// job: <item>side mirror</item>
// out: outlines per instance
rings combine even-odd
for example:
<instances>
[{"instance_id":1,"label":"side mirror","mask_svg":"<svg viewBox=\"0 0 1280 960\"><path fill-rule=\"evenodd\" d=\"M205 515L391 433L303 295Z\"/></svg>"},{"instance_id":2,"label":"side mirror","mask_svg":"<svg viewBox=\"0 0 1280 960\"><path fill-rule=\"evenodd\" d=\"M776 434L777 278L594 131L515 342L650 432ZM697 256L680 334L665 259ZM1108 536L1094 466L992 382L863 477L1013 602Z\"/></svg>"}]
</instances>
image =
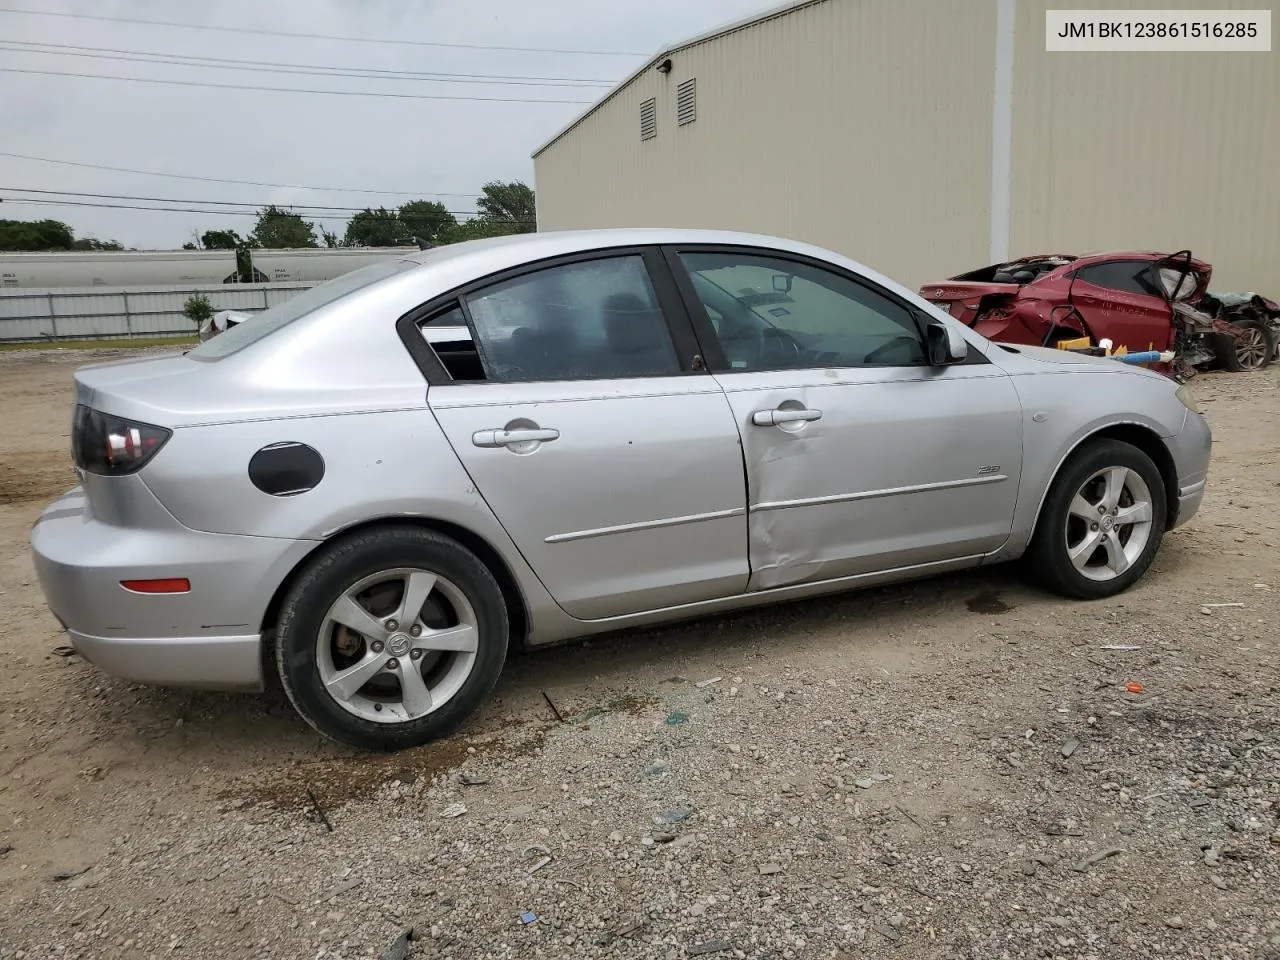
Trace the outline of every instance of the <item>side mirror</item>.
<instances>
[{"instance_id":1,"label":"side mirror","mask_svg":"<svg viewBox=\"0 0 1280 960\"><path fill-rule=\"evenodd\" d=\"M925 327L925 342L928 359L931 365L940 366L961 362L967 357L968 344L962 335L948 325L935 321L928 321Z\"/></svg>"}]
</instances>

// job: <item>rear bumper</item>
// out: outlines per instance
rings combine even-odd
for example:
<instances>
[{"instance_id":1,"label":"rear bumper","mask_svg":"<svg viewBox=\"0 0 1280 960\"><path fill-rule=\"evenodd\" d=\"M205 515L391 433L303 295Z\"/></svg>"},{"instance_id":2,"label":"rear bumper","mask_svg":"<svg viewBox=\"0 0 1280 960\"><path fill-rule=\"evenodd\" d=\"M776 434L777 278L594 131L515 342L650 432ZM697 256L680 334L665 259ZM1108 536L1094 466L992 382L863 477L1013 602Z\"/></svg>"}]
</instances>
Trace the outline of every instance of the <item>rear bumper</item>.
<instances>
[{"instance_id":1,"label":"rear bumper","mask_svg":"<svg viewBox=\"0 0 1280 960\"><path fill-rule=\"evenodd\" d=\"M139 484L133 492L134 526L116 526L95 517L79 488L49 505L31 530L31 552L37 576L50 610L68 632L72 645L100 670L126 680L172 686L236 690L262 689L260 629L271 598L292 569L316 546L316 542L203 533L181 526ZM141 594L124 589L121 580L184 577L190 581L190 591L180 594Z\"/></svg>"},{"instance_id":2,"label":"rear bumper","mask_svg":"<svg viewBox=\"0 0 1280 960\"><path fill-rule=\"evenodd\" d=\"M112 637L97 637L67 630L71 645L86 660L105 673L134 682L166 686L253 691L262 690L261 635L142 638Z\"/></svg>"}]
</instances>

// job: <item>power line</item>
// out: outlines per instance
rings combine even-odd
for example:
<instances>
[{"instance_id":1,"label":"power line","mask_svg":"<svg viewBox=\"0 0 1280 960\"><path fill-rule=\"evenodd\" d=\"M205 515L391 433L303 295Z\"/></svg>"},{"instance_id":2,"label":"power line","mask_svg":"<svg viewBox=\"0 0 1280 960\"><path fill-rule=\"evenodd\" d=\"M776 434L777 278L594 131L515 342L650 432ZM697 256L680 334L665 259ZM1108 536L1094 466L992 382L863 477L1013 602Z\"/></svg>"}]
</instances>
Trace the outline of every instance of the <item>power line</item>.
<instances>
[{"instance_id":1,"label":"power line","mask_svg":"<svg viewBox=\"0 0 1280 960\"><path fill-rule=\"evenodd\" d=\"M296 189L320 192L334 192L386 196L403 196L426 197L432 196L473 198L479 195L474 193L411 190L407 191L386 191L347 187L325 187L219 178L135 169L57 159L0 151L0 156L65 166L183 180L287 189Z\"/></svg>"},{"instance_id":2,"label":"power line","mask_svg":"<svg viewBox=\"0 0 1280 960\"><path fill-rule=\"evenodd\" d=\"M16 187L0 187L0 192L7 191L63 197L71 197L139 201L172 204L195 204L211 206L238 207L266 207L274 204L270 201L260 202L215 200L128 195ZM299 210L320 211L359 212L371 208L345 206L274 202L275 206ZM449 212L457 214L458 210ZM474 213L465 213L469 216Z\"/></svg>"},{"instance_id":3,"label":"power line","mask_svg":"<svg viewBox=\"0 0 1280 960\"><path fill-rule=\"evenodd\" d=\"M383 38L350 37L334 35L189 23L53 11L12 8L0 8L0 13L93 20L99 21L224 32L228 33L351 42L494 51L594 56L639 57L647 54L630 52L503 46L499 45Z\"/></svg>"},{"instance_id":4,"label":"power line","mask_svg":"<svg viewBox=\"0 0 1280 960\"><path fill-rule=\"evenodd\" d=\"M23 68L0 67L0 72L67 77L85 79L101 79L217 89L230 89L260 92L277 92L305 94L423 100L556 104L577 105L588 104L594 101L554 99L487 97L437 94L419 94L379 91L352 91L294 88L262 87L257 86L155 78L131 77L39 70Z\"/></svg>"},{"instance_id":5,"label":"power line","mask_svg":"<svg viewBox=\"0 0 1280 960\"><path fill-rule=\"evenodd\" d=\"M523 77L499 75L438 73L367 68L333 67L315 64L271 63L251 60L205 57L56 44L47 44L22 41L0 40L0 49L8 52L182 66L210 69L263 72L275 74L317 76L358 79L487 84L579 88L611 86L612 81L551 77Z\"/></svg>"},{"instance_id":6,"label":"power line","mask_svg":"<svg viewBox=\"0 0 1280 960\"><path fill-rule=\"evenodd\" d=\"M82 207L108 209L125 209L155 212L179 212L215 216L232 216L256 218L259 214L258 210L235 211L174 207L158 207L70 200L49 200L37 198L9 198L5 197L3 203ZM455 216L474 218L477 214L473 211L447 211ZM536 226L536 221L528 220L501 221L514 224ZM307 214L312 217L320 214Z\"/></svg>"},{"instance_id":7,"label":"power line","mask_svg":"<svg viewBox=\"0 0 1280 960\"><path fill-rule=\"evenodd\" d=\"M51 200L39 198L4 198L4 204L26 204L81 207L108 209L122 209L177 213L178 212L205 215L218 215L248 217L258 217L258 211L254 210L237 211L171 207L157 207L126 204L100 203L65 200Z\"/></svg>"}]
</instances>

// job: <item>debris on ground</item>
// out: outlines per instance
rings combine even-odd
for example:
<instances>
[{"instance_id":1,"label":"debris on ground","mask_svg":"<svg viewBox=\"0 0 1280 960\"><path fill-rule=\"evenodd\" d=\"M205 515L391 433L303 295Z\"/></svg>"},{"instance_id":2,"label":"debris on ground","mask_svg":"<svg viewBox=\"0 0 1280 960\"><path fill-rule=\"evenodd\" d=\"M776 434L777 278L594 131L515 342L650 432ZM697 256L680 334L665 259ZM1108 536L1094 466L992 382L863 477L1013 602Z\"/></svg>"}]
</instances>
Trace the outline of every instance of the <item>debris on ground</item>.
<instances>
[{"instance_id":1,"label":"debris on ground","mask_svg":"<svg viewBox=\"0 0 1280 960\"><path fill-rule=\"evenodd\" d=\"M1115 847L1111 847L1098 852L1076 864L1073 868L1076 872L1084 872L1093 866L1101 862L1110 858L1124 853L1123 848Z\"/></svg>"},{"instance_id":2,"label":"debris on ground","mask_svg":"<svg viewBox=\"0 0 1280 960\"><path fill-rule=\"evenodd\" d=\"M401 932L382 954L380 960L406 960L411 950L410 943L414 938L414 927L409 927Z\"/></svg>"},{"instance_id":3,"label":"debris on ground","mask_svg":"<svg viewBox=\"0 0 1280 960\"><path fill-rule=\"evenodd\" d=\"M693 815L695 811L693 807L687 806L679 806L658 814L653 817L653 822L658 825L675 825L683 822Z\"/></svg>"},{"instance_id":4,"label":"debris on ground","mask_svg":"<svg viewBox=\"0 0 1280 960\"><path fill-rule=\"evenodd\" d=\"M688 956L707 956L723 952L733 950L733 945L729 941L721 940L713 940L689 946L686 951Z\"/></svg>"},{"instance_id":5,"label":"debris on ground","mask_svg":"<svg viewBox=\"0 0 1280 960\"><path fill-rule=\"evenodd\" d=\"M328 832L332 833L334 828L324 808L317 797L313 789L308 786L306 794L314 814L323 825Z\"/></svg>"},{"instance_id":6,"label":"debris on ground","mask_svg":"<svg viewBox=\"0 0 1280 960\"><path fill-rule=\"evenodd\" d=\"M551 710L557 722L564 723L564 718L556 705L546 691L542 691L542 695L545 701Z\"/></svg>"}]
</instances>

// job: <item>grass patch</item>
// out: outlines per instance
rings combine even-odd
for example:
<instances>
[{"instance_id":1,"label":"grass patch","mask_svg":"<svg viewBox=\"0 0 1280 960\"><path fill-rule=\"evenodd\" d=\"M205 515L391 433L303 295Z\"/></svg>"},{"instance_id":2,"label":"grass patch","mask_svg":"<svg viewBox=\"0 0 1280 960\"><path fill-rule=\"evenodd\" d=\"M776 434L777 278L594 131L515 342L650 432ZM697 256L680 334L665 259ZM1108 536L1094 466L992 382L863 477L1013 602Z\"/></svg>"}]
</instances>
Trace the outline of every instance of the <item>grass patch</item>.
<instances>
[{"instance_id":1,"label":"grass patch","mask_svg":"<svg viewBox=\"0 0 1280 960\"><path fill-rule=\"evenodd\" d=\"M124 338L60 340L47 340L12 343L0 343L0 351L67 349L97 350L102 349L135 349L165 346L182 347L195 346L198 342L198 337L172 337Z\"/></svg>"}]
</instances>

